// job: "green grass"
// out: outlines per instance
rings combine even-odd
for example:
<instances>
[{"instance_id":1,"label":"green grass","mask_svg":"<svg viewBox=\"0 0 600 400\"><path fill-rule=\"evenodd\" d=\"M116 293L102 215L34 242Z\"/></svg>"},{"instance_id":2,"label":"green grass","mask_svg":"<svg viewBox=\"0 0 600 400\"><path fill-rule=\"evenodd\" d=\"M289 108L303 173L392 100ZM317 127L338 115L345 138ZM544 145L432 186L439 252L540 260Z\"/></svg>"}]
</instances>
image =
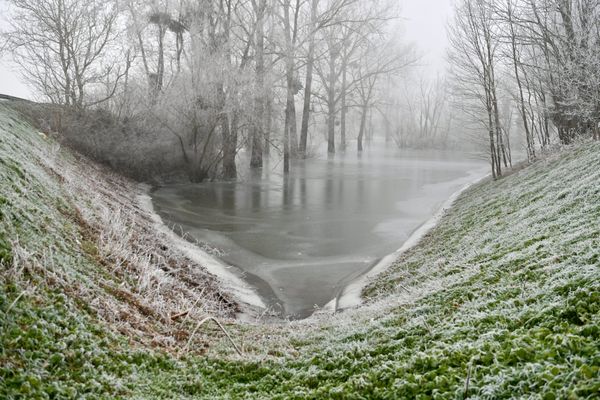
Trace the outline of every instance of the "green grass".
<instances>
[{"instance_id":1,"label":"green grass","mask_svg":"<svg viewBox=\"0 0 600 400\"><path fill-rule=\"evenodd\" d=\"M115 333L74 294L72 288L103 273L94 262L95 244L84 239L71 217L72 208L58 181L43 168L50 143L21 121L14 112L0 105L0 255L3 264L0 296L0 398L217 398L462 399L465 395L465 384L469 376L468 397L487 399L512 398L568 399L595 398L600 386L600 144L580 145L551 160L541 161L509 177L478 185L465 192L426 238L364 290L368 305L330 318L271 326L247 325L228 326L237 341L244 342L245 358L230 355L232 350L216 346L208 357L192 353L179 357L130 343L127 338ZM16 275L10 267L12 258L26 256L14 250L17 237L19 251L28 250L26 267ZM58 273L71 287L51 278Z\"/></svg>"}]
</instances>

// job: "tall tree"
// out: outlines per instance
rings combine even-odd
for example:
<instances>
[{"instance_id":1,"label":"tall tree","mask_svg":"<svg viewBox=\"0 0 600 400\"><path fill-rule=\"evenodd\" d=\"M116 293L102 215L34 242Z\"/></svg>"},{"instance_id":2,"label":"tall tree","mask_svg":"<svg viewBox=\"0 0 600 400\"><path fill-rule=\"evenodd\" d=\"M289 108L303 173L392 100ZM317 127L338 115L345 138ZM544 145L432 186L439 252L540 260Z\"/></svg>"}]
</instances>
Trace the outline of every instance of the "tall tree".
<instances>
[{"instance_id":1,"label":"tall tree","mask_svg":"<svg viewBox=\"0 0 600 400\"><path fill-rule=\"evenodd\" d=\"M317 29L317 15L319 0L311 0L309 29L308 48L306 63L306 73L304 89L304 96L299 149L299 153L302 157L306 157L308 133L311 105L312 88L314 63L315 59L315 45Z\"/></svg>"},{"instance_id":2,"label":"tall tree","mask_svg":"<svg viewBox=\"0 0 600 400\"><path fill-rule=\"evenodd\" d=\"M115 54L127 53L116 47L118 10L114 4L96 0L9 0L13 13L11 28L5 35L8 47L12 51L15 61L22 67L21 72L25 79L52 102L81 108L87 106L104 102L114 95L119 81L125 74L129 63L117 62L117 58L108 59ZM110 82L107 95L101 98L90 98L89 94L94 86L105 85L106 81Z\"/></svg>"},{"instance_id":3,"label":"tall tree","mask_svg":"<svg viewBox=\"0 0 600 400\"><path fill-rule=\"evenodd\" d=\"M261 168L263 165L263 145L269 146L265 141L265 98L266 92L265 83L264 26L267 4L266 0L252 0L252 5L255 15L256 20L255 39L255 56L256 84L255 109L256 113L252 130L251 143L252 151L250 164L251 168Z\"/></svg>"},{"instance_id":4,"label":"tall tree","mask_svg":"<svg viewBox=\"0 0 600 400\"><path fill-rule=\"evenodd\" d=\"M365 136L368 116L375 104L375 97L379 84L384 77L393 75L415 62L415 59L407 49L395 48L392 43L381 43L380 41L370 40L366 42L354 73L354 84L357 95L357 105L360 111L360 123L359 132L357 140L357 151L363 152L363 140Z\"/></svg>"},{"instance_id":5,"label":"tall tree","mask_svg":"<svg viewBox=\"0 0 600 400\"><path fill-rule=\"evenodd\" d=\"M453 87L461 96L461 100L475 108L468 110L475 119L483 124L488 132L490 161L492 168L492 174L495 179L502 175L502 161L506 160L498 107L496 71L497 65L498 39L492 24L491 11L486 0L461 0L456 6L454 22L449 31L450 49L450 60L452 68Z\"/></svg>"}]
</instances>

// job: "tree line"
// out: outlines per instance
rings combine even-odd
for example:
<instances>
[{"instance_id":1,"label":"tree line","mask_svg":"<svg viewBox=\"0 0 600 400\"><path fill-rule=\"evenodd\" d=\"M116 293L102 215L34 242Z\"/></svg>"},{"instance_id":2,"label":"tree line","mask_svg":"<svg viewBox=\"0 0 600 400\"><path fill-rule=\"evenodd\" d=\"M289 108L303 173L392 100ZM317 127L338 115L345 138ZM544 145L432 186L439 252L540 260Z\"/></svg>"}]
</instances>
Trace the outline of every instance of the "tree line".
<instances>
[{"instance_id":1,"label":"tree line","mask_svg":"<svg viewBox=\"0 0 600 400\"><path fill-rule=\"evenodd\" d=\"M512 111L517 115L524 140L528 160L536 159L536 152L550 145L555 135L561 144L569 144L583 136L600 137L600 3L596 0L458 0L454 20L449 27L450 48L449 59L451 67L450 80L455 103L469 119L487 132L490 160L493 176L498 178L511 163L510 124Z\"/></svg>"},{"instance_id":2,"label":"tree line","mask_svg":"<svg viewBox=\"0 0 600 400\"><path fill-rule=\"evenodd\" d=\"M72 133L73 141L86 141L88 147L121 156L122 162L145 161L148 168L161 162L181 167L193 182L218 178L236 179L240 150L247 151L250 168L260 168L271 150L282 154L284 172L289 172L291 158L307 158L320 137L326 139L328 153L344 150L348 143L348 119L357 119L357 151L362 151L370 114L381 113L386 83L415 61L413 53L399 42L389 26L398 16L397 2L385 0L77 0L10 0L12 27L3 34L5 48L10 50L28 82L51 103L63 106L77 115L96 115L96 120L80 125L78 133ZM110 132L103 132L97 120L117 120Z\"/></svg>"}]
</instances>

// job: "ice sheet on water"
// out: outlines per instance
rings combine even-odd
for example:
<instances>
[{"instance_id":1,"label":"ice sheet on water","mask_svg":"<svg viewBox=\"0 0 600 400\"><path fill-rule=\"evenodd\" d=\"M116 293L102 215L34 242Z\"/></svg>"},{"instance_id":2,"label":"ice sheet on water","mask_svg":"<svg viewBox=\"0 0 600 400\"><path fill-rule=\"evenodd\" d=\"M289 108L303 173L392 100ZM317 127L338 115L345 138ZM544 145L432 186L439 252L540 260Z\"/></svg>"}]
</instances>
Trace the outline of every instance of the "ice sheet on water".
<instances>
[{"instance_id":1,"label":"ice sheet on water","mask_svg":"<svg viewBox=\"0 0 600 400\"><path fill-rule=\"evenodd\" d=\"M285 180L269 172L240 183L225 183L162 187L153 193L154 204L165 221L180 226L196 239L224 250L224 261L254 275L270 286L269 290L275 293L286 313L307 315L317 306L322 307L331 299L337 297L345 285L368 270L380 259L400 247L415 230L429 218L450 195L475 177L487 174L487 167L477 162L468 162L444 153L397 154L387 149L380 149L361 158L347 156L332 160L314 160L295 164L292 173Z\"/></svg>"}]
</instances>

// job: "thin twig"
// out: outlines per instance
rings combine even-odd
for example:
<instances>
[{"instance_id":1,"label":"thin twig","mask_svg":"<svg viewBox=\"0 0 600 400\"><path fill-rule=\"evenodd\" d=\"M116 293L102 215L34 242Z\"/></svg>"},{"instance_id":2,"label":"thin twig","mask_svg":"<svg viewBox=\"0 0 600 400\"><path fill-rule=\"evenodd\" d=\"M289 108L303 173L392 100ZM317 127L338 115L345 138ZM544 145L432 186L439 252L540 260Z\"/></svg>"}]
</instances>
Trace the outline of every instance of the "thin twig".
<instances>
[{"instance_id":1,"label":"thin twig","mask_svg":"<svg viewBox=\"0 0 600 400\"><path fill-rule=\"evenodd\" d=\"M188 314L189 312L189 310L187 310L170 316L171 320L175 321L175 320Z\"/></svg>"},{"instance_id":2,"label":"thin twig","mask_svg":"<svg viewBox=\"0 0 600 400\"><path fill-rule=\"evenodd\" d=\"M196 300L192 306L188 311L189 311L182 322L183 323L185 323L190 316L192 311L200 301L202 297L201 297L204 292L205 288L204 286L201 291Z\"/></svg>"},{"instance_id":3,"label":"thin twig","mask_svg":"<svg viewBox=\"0 0 600 400\"><path fill-rule=\"evenodd\" d=\"M10 305L7 310L6 309L5 315L8 315L11 310L25 293L28 292L28 289L26 289L21 292ZM35 291L35 288L34 289Z\"/></svg>"}]
</instances>

